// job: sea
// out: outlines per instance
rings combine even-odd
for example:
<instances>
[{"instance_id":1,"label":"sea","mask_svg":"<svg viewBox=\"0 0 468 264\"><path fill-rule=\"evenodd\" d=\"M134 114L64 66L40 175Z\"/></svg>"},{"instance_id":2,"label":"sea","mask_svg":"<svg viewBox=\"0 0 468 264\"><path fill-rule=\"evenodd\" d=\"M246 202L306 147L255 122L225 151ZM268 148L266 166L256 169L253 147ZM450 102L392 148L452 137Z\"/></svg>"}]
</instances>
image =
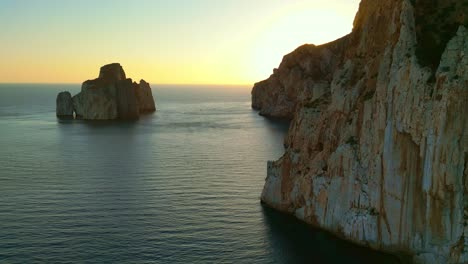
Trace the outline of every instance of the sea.
<instances>
[{"instance_id":1,"label":"sea","mask_svg":"<svg viewBox=\"0 0 468 264\"><path fill-rule=\"evenodd\" d=\"M399 258L359 247L338 239L327 233L313 228L293 218L262 206L259 199L266 175L266 161L280 158L283 152L283 141L288 129L287 122L263 118L250 108L250 87L214 86L152 85L158 111L133 122L58 120L55 115L56 93L67 90L74 94L80 91L80 84L0 84L0 263L380 263L401 263Z\"/></svg>"}]
</instances>

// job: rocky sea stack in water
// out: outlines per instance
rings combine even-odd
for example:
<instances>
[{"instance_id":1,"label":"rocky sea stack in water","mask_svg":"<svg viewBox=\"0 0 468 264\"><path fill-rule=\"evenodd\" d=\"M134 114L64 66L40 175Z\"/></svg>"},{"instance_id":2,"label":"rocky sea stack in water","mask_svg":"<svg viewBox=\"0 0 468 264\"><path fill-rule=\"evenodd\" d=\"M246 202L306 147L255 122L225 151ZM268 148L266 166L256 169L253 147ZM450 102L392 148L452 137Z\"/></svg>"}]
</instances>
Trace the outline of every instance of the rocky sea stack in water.
<instances>
[{"instance_id":1,"label":"rocky sea stack in water","mask_svg":"<svg viewBox=\"0 0 468 264\"><path fill-rule=\"evenodd\" d=\"M468 35L467 24L468 2L458 0L431 1L426 0L362 0L352 33L331 43L319 46L305 45L285 56L279 68L266 80L255 84L252 93L252 104L262 115L292 119L286 142L287 151L279 160L268 163L267 178L261 198L266 205L291 214L304 221L332 232L346 239L377 249L393 252L402 252L412 255L416 263L468 263Z\"/></svg>"},{"instance_id":2,"label":"rocky sea stack in water","mask_svg":"<svg viewBox=\"0 0 468 264\"><path fill-rule=\"evenodd\" d=\"M56 113L58 118L72 118L90 120L112 120L116 119L127 120L137 119L141 113L156 111L153 95L149 84L142 79L140 83L132 82L132 79L126 77L125 72L119 63L113 63L101 67L98 79L85 81L82 85L81 92L71 98L70 92L62 92L58 94L57 99Z\"/></svg>"}]
</instances>

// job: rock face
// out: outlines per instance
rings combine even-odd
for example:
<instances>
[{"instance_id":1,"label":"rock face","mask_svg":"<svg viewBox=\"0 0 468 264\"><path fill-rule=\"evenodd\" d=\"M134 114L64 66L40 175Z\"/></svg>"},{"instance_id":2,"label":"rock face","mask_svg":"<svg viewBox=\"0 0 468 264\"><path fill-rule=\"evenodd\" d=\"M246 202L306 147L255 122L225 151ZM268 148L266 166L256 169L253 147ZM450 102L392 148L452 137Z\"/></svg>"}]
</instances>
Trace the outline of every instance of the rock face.
<instances>
[{"instance_id":1,"label":"rock face","mask_svg":"<svg viewBox=\"0 0 468 264\"><path fill-rule=\"evenodd\" d=\"M149 84L142 80L139 84L132 82L132 79L126 77L124 70L118 63L114 63L101 67L98 79L85 81L82 85L81 92L71 98L72 104L72 117L74 111L76 119L95 120L112 120L116 119L127 120L138 119L140 114L144 112L154 112L156 109L153 96ZM57 97L57 117L58 113L59 102Z\"/></svg>"},{"instance_id":2,"label":"rock face","mask_svg":"<svg viewBox=\"0 0 468 264\"><path fill-rule=\"evenodd\" d=\"M68 92L61 92L57 95L56 102L56 113L57 117L67 119L73 119L73 104L71 94Z\"/></svg>"},{"instance_id":3,"label":"rock face","mask_svg":"<svg viewBox=\"0 0 468 264\"><path fill-rule=\"evenodd\" d=\"M73 104L77 119L94 120L109 120L118 118L117 109L117 100L115 83L107 82L98 78L99 79L85 81L82 85L81 92L73 97Z\"/></svg>"},{"instance_id":4,"label":"rock face","mask_svg":"<svg viewBox=\"0 0 468 264\"><path fill-rule=\"evenodd\" d=\"M286 152L278 161L268 162L266 183L260 200L266 205L291 214L306 222L330 231L346 239L377 249L412 254L416 263L468 263L468 116L468 51L467 8L466 1L375 0L362 0L352 33L334 42L320 46L304 45L285 57L279 68L266 80L256 84L252 92L252 105L264 115L291 119L291 126L285 142Z\"/></svg>"},{"instance_id":5,"label":"rock face","mask_svg":"<svg viewBox=\"0 0 468 264\"><path fill-rule=\"evenodd\" d=\"M117 106L117 110L119 119L134 119L138 118L139 114L139 105L137 99L137 87L134 87L131 79L121 80L116 82L115 86L116 90Z\"/></svg>"},{"instance_id":6,"label":"rock face","mask_svg":"<svg viewBox=\"0 0 468 264\"><path fill-rule=\"evenodd\" d=\"M137 93L136 92L139 109L140 113L147 112L152 112L156 110L156 109L154 101L150 99L153 98L151 89L149 83L141 79L139 84L135 83L133 84Z\"/></svg>"},{"instance_id":7,"label":"rock face","mask_svg":"<svg viewBox=\"0 0 468 264\"><path fill-rule=\"evenodd\" d=\"M117 81L124 80L126 79L126 75L123 69L119 63L113 63L101 67L100 70L99 77L97 78L112 81Z\"/></svg>"}]
</instances>

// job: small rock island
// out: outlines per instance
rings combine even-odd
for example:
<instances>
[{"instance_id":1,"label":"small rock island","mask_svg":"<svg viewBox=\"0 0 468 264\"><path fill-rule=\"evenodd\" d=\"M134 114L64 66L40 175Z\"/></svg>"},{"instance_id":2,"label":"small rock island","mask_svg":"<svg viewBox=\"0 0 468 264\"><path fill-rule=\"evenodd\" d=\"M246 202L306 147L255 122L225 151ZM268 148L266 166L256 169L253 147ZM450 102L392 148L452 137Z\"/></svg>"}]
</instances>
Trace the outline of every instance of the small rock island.
<instances>
[{"instance_id":1,"label":"small rock island","mask_svg":"<svg viewBox=\"0 0 468 264\"><path fill-rule=\"evenodd\" d=\"M57 96L56 103L56 114L58 118L63 119L104 120L131 120L138 119L140 114L152 112L156 111L155 103L149 83L143 80L138 83L133 82L131 78L127 78L122 66L118 63L113 63L101 67L99 77L93 80L88 80L83 83L81 88L81 92L72 97L69 91L60 92Z\"/></svg>"}]
</instances>

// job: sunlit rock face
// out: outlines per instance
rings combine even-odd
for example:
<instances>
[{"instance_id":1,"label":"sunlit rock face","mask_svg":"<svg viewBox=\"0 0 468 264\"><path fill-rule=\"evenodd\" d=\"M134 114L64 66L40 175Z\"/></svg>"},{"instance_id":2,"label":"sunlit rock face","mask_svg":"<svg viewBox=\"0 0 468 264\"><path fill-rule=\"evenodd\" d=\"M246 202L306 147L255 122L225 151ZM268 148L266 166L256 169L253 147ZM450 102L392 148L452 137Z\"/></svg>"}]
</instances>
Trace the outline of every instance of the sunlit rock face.
<instances>
[{"instance_id":1,"label":"sunlit rock face","mask_svg":"<svg viewBox=\"0 0 468 264\"><path fill-rule=\"evenodd\" d=\"M287 151L279 160L268 163L268 173L261 199L268 206L293 214L304 221L330 231L354 242L387 251L408 253L419 263L468 263L468 123L468 32L466 25L467 6L460 1L363 0L355 20L353 32L347 36L331 43L320 46L306 45L286 56L270 78L255 85L252 92L252 105L264 115L291 119L291 126L285 142ZM438 43L435 48L423 42L428 33ZM427 23L436 23L431 32ZM445 10L437 13L429 10Z\"/></svg>"},{"instance_id":2,"label":"sunlit rock face","mask_svg":"<svg viewBox=\"0 0 468 264\"><path fill-rule=\"evenodd\" d=\"M125 72L119 63L113 63L101 67L98 79L84 81L82 85L81 92L71 98L74 112L77 119L94 120L113 120L115 119L128 120L138 119L140 114L146 112L154 112L156 109L153 96L149 84L142 80L139 84L132 82L132 79L126 77ZM57 110L59 106L57 98Z\"/></svg>"}]
</instances>

